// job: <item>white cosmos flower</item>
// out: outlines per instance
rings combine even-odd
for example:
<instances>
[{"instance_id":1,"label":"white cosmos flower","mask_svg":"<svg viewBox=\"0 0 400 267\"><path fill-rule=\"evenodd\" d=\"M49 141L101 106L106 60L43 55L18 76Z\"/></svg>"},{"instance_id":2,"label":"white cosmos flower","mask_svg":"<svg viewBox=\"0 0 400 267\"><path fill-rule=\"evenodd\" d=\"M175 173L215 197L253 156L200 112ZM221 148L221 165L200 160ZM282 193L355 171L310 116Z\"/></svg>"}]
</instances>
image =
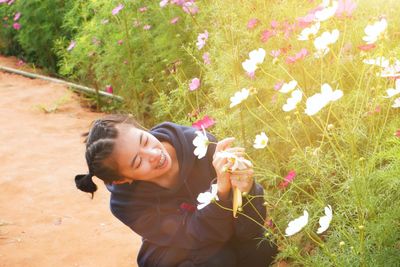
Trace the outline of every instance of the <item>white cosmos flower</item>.
<instances>
[{"instance_id":1,"label":"white cosmos flower","mask_svg":"<svg viewBox=\"0 0 400 267\"><path fill-rule=\"evenodd\" d=\"M400 97L394 100L394 104L391 106L394 108L400 108Z\"/></svg>"},{"instance_id":2,"label":"white cosmos flower","mask_svg":"<svg viewBox=\"0 0 400 267\"><path fill-rule=\"evenodd\" d=\"M305 209L304 212L303 216L301 216L293 220L288 223L288 226L285 231L286 236L291 236L297 233L307 225L308 221L309 214L308 213Z\"/></svg>"},{"instance_id":3,"label":"white cosmos flower","mask_svg":"<svg viewBox=\"0 0 400 267\"><path fill-rule=\"evenodd\" d=\"M208 148L209 142L204 128L202 128L202 131L197 131L195 132L197 136L193 139L193 145L196 147L194 151L194 156L195 154L198 158L199 159L203 158L206 154Z\"/></svg>"},{"instance_id":4,"label":"white cosmos flower","mask_svg":"<svg viewBox=\"0 0 400 267\"><path fill-rule=\"evenodd\" d=\"M314 45L317 51L316 56L317 57L321 57L325 55L329 52L330 49L329 49L328 45L336 43L337 39L338 41L339 34L339 30L335 29L331 32L327 31L323 33L319 37L315 38L314 43Z\"/></svg>"},{"instance_id":5,"label":"white cosmos flower","mask_svg":"<svg viewBox=\"0 0 400 267\"><path fill-rule=\"evenodd\" d=\"M296 80L293 80L288 83L284 83L279 91L279 92L284 93L288 93L295 89L297 85L298 84Z\"/></svg>"},{"instance_id":6,"label":"white cosmos flower","mask_svg":"<svg viewBox=\"0 0 400 267\"><path fill-rule=\"evenodd\" d=\"M316 12L315 13L315 20L320 22L325 21L334 16L337 10L338 6L338 2L336 1L332 1L332 5L330 7L329 5L329 1L324 1L322 5L325 7L323 9Z\"/></svg>"},{"instance_id":7,"label":"white cosmos flower","mask_svg":"<svg viewBox=\"0 0 400 267\"><path fill-rule=\"evenodd\" d=\"M248 73L254 73L256 69L257 69L259 64L261 64L264 60L266 53L266 52L263 48L259 48L259 49L251 51L249 54L249 59L246 59L242 64L243 69Z\"/></svg>"},{"instance_id":8,"label":"white cosmos flower","mask_svg":"<svg viewBox=\"0 0 400 267\"><path fill-rule=\"evenodd\" d=\"M332 209L330 205L329 205L324 208L325 214L325 216L320 217L319 222L320 227L318 228L317 233L318 234L320 234L324 232L328 229L329 226L333 216L332 213Z\"/></svg>"},{"instance_id":9,"label":"white cosmos flower","mask_svg":"<svg viewBox=\"0 0 400 267\"><path fill-rule=\"evenodd\" d=\"M282 106L283 111L288 112L296 108L297 104L302 100L302 92L298 89L294 91L293 91L290 98L288 98L286 104Z\"/></svg>"},{"instance_id":10,"label":"white cosmos flower","mask_svg":"<svg viewBox=\"0 0 400 267\"><path fill-rule=\"evenodd\" d=\"M372 44L376 42L381 35L386 29L388 24L387 25L387 20L384 18L382 18L382 19L376 22L372 25L367 25L364 31L366 35L363 38L364 41L368 44Z\"/></svg>"},{"instance_id":11,"label":"white cosmos flower","mask_svg":"<svg viewBox=\"0 0 400 267\"><path fill-rule=\"evenodd\" d=\"M305 113L310 116L314 115L320 111L320 110L331 102L340 99L343 95L343 91L339 90L340 89L333 91L332 88L329 86L330 85L326 83L321 86L321 93L317 93L310 97L306 100L306 106Z\"/></svg>"},{"instance_id":12,"label":"white cosmos flower","mask_svg":"<svg viewBox=\"0 0 400 267\"><path fill-rule=\"evenodd\" d=\"M389 66L389 60L382 56L374 59L364 59L363 62L365 64L378 66L384 68L390 67Z\"/></svg>"},{"instance_id":13,"label":"white cosmos flower","mask_svg":"<svg viewBox=\"0 0 400 267\"><path fill-rule=\"evenodd\" d=\"M256 135L255 141L254 142L253 147L257 149L261 149L266 147L269 139L268 138L265 133L266 132L261 132L260 134Z\"/></svg>"},{"instance_id":14,"label":"white cosmos flower","mask_svg":"<svg viewBox=\"0 0 400 267\"><path fill-rule=\"evenodd\" d=\"M394 64L384 68L380 74L381 77L400 77L400 60L397 60L397 58Z\"/></svg>"},{"instance_id":15,"label":"white cosmos flower","mask_svg":"<svg viewBox=\"0 0 400 267\"><path fill-rule=\"evenodd\" d=\"M390 88L386 90L387 94L388 95L384 97L386 98L390 98L400 93L400 79L396 79L395 87L397 88Z\"/></svg>"},{"instance_id":16,"label":"white cosmos flower","mask_svg":"<svg viewBox=\"0 0 400 267\"><path fill-rule=\"evenodd\" d=\"M230 103L230 108L231 108L239 104L246 99L247 99L250 93L250 91L248 89L244 88L242 88L242 90L235 93L233 97L230 98L231 104Z\"/></svg>"},{"instance_id":17,"label":"white cosmos flower","mask_svg":"<svg viewBox=\"0 0 400 267\"><path fill-rule=\"evenodd\" d=\"M217 195L218 189L217 184L212 184L211 187L211 192L207 191L207 192L200 193L197 198L197 200L200 204L197 205L197 209L199 210L203 208L209 204L215 199L215 200L219 200L218 196Z\"/></svg>"},{"instance_id":18,"label":"white cosmos flower","mask_svg":"<svg viewBox=\"0 0 400 267\"><path fill-rule=\"evenodd\" d=\"M320 22L316 22L316 23L307 28L303 29L301 33L300 34L297 39L302 41L309 40L309 36L312 35L316 35L318 32L320 28Z\"/></svg>"},{"instance_id":19,"label":"white cosmos flower","mask_svg":"<svg viewBox=\"0 0 400 267\"><path fill-rule=\"evenodd\" d=\"M225 151L221 151L216 153L216 157L225 158L233 163L232 167L230 168L232 171L239 170L244 170L248 168L253 166L251 162L242 157L239 157L234 154L230 152Z\"/></svg>"},{"instance_id":20,"label":"white cosmos flower","mask_svg":"<svg viewBox=\"0 0 400 267\"><path fill-rule=\"evenodd\" d=\"M321 86L321 93L326 97L328 101L336 101L339 99L343 96L343 91L339 90L337 90L333 91L330 85L326 83Z\"/></svg>"}]
</instances>

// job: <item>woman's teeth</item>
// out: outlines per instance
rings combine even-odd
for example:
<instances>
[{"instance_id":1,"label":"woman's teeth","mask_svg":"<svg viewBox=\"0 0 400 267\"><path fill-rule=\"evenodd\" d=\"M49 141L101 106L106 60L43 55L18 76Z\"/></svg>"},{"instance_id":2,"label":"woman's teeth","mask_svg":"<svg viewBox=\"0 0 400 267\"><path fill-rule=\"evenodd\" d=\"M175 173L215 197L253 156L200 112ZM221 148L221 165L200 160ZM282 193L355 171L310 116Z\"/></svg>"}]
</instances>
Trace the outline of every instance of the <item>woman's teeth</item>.
<instances>
[{"instance_id":1,"label":"woman's teeth","mask_svg":"<svg viewBox=\"0 0 400 267\"><path fill-rule=\"evenodd\" d=\"M166 159L166 157L163 151L161 151L161 155L159 163L158 162L157 168L161 168L159 167L163 166L164 163Z\"/></svg>"}]
</instances>

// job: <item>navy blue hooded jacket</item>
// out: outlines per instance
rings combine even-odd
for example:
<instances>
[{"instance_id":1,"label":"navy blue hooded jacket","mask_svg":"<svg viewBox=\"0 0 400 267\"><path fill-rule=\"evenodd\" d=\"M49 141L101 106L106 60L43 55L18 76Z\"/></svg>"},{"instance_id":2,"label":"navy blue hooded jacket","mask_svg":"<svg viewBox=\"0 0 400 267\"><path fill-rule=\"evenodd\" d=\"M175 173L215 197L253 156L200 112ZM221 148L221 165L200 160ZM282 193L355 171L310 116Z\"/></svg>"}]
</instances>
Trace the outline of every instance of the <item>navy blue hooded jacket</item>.
<instances>
[{"instance_id":1,"label":"navy blue hooded jacket","mask_svg":"<svg viewBox=\"0 0 400 267\"><path fill-rule=\"evenodd\" d=\"M106 185L111 194L110 205L112 213L125 224L142 237L143 241L159 246L180 248L193 250L211 246L216 243L225 243L234 236L238 239L246 239L260 237L263 229L255 223L241 215L237 218L233 218L232 211L227 211L212 202L201 210L184 208L198 205L196 199L199 193L208 191L212 182L216 175L212 162L216 144L210 144L206 156L199 160L193 153L195 148L192 142L196 136L194 128L178 125L170 122L166 122L153 127L150 132L160 141L167 141L175 148L179 165L179 184L173 189L167 189L150 182L136 181L130 184ZM247 204L244 199L243 212L263 224L264 220L260 217L260 213L265 219L266 213L265 208L262 204L264 199L260 197ZM263 195L263 188L255 182L249 195ZM225 207L232 208L232 200L217 202ZM216 138L207 132L209 140L216 143Z\"/></svg>"}]
</instances>

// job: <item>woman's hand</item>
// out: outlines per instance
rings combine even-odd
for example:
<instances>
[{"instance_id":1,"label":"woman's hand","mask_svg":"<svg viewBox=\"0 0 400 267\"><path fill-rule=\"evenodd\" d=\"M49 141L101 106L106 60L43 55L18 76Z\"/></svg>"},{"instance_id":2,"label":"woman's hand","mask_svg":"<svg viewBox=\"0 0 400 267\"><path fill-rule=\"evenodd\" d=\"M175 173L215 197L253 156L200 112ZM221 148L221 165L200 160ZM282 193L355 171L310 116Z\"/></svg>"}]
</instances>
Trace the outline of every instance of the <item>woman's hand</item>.
<instances>
[{"instance_id":1,"label":"woman's hand","mask_svg":"<svg viewBox=\"0 0 400 267\"><path fill-rule=\"evenodd\" d=\"M226 138L217 143L217 144L213 158L213 165L216 171L217 175L218 197L223 200L227 200L229 196L232 187L231 178L230 176L238 171L232 172L227 171L232 167L233 163L226 158L216 156L218 152L225 151L229 152L235 155L240 157L244 155L244 148L239 147L235 147L231 148L230 146L234 140L234 138Z\"/></svg>"},{"instance_id":2,"label":"woman's hand","mask_svg":"<svg viewBox=\"0 0 400 267\"><path fill-rule=\"evenodd\" d=\"M213 165L215 169L217 175L218 197L222 200L227 200L231 189L231 184L229 174L227 171L230 167L232 163L228 162L227 158L217 157L217 153L225 150L229 148L231 144L235 139L233 137L227 138L222 140L217 143L214 155L213 156Z\"/></svg>"},{"instance_id":3,"label":"woman's hand","mask_svg":"<svg viewBox=\"0 0 400 267\"><path fill-rule=\"evenodd\" d=\"M250 192L254 183L254 179L253 178L254 172L252 168L247 168L249 169L241 170L235 170L237 171L231 173L230 176L231 184L233 187L237 187L243 194L243 192L247 193Z\"/></svg>"}]
</instances>

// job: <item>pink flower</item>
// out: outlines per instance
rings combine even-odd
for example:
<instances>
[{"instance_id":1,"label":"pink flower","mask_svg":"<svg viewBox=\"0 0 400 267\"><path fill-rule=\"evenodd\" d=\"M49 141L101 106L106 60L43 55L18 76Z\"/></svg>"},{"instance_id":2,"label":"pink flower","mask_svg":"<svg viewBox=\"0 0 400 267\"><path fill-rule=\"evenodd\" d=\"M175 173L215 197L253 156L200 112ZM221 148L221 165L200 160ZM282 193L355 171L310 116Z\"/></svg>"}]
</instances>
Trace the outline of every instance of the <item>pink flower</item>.
<instances>
[{"instance_id":1,"label":"pink flower","mask_svg":"<svg viewBox=\"0 0 400 267\"><path fill-rule=\"evenodd\" d=\"M19 23L15 23L14 22L13 27L15 30L20 30L21 26Z\"/></svg>"},{"instance_id":2,"label":"pink flower","mask_svg":"<svg viewBox=\"0 0 400 267\"><path fill-rule=\"evenodd\" d=\"M307 49L303 48L300 51L293 56L288 56L286 59L286 63L289 64L295 63L297 61L305 58L309 53Z\"/></svg>"},{"instance_id":3,"label":"pink flower","mask_svg":"<svg viewBox=\"0 0 400 267\"><path fill-rule=\"evenodd\" d=\"M176 24L178 22L179 18L180 17L175 17L171 19L170 22L172 24Z\"/></svg>"},{"instance_id":4,"label":"pink flower","mask_svg":"<svg viewBox=\"0 0 400 267\"><path fill-rule=\"evenodd\" d=\"M21 17L21 13L19 12L17 12L14 17L14 21L16 21Z\"/></svg>"},{"instance_id":5,"label":"pink flower","mask_svg":"<svg viewBox=\"0 0 400 267\"><path fill-rule=\"evenodd\" d=\"M274 228L274 225L272 219L268 219L270 220L267 220L265 225L270 228Z\"/></svg>"},{"instance_id":6,"label":"pink flower","mask_svg":"<svg viewBox=\"0 0 400 267\"><path fill-rule=\"evenodd\" d=\"M253 18L249 20L247 24L247 28L249 29L253 29L254 28L258 25L259 21L257 18Z\"/></svg>"},{"instance_id":7,"label":"pink flower","mask_svg":"<svg viewBox=\"0 0 400 267\"><path fill-rule=\"evenodd\" d=\"M271 56L275 58L276 58L281 54L281 50L277 49L279 50L272 50L270 53Z\"/></svg>"},{"instance_id":8,"label":"pink flower","mask_svg":"<svg viewBox=\"0 0 400 267\"><path fill-rule=\"evenodd\" d=\"M208 52L204 53L202 57L205 65L210 65L211 63L210 57Z\"/></svg>"},{"instance_id":9,"label":"pink flower","mask_svg":"<svg viewBox=\"0 0 400 267\"><path fill-rule=\"evenodd\" d=\"M22 60L17 60L19 61L15 64L19 67L25 65L25 62Z\"/></svg>"},{"instance_id":10,"label":"pink flower","mask_svg":"<svg viewBox=\"0 0 400 267\"><path fill-rule=\"evenodd\" d=\"M70 51L75 47L76 43L75 41L71 41L68 47L67 46L67 51Z\"/></svg>"},{"instance_id":11,"label":"pink flower","mask_svg":"<svg viewBox=\"0 0 400 267\"><path fill-rule=\"evenodd\" d=\"M204 47L205 43L206 45L206 40L208 40L208 33L207 29L204 33L200 33L197 38L197 42L196 45L199 51L200 50Z\"/></svg>"},{"instance_id":12,"label":"pink flower","mask_svg":"<svg viewBox=\"0 0 400 267\"><path fill-rule=\"evenodd\" d=\"M188 14L193 15L197 14L199 11L199 9L194 2L188 2L184 3L182 7L184 12Z\"/></svg>"},{"instance_id":13,"label":"pink flower","mask_svg":"<svg viewBox=\"0 0 400 267\"><path fill-rule=\"evenodd\" d=\"M374 44L365 44L367 45L362 45L358 46L358 50L359 49L363 51L368 51L373 49L377 46Z\"/></svg>"},{"instance_id":14,"label":"pink flower","mask_svg":"<svg viewBox=\"0 0 400 267\"><path fill-rule=\"evenodd\" d=\"M367 112L368 115L373 115L375 113L380 113L381 111L381 107L380 106L376 106L374 110L370 111Z\"/></svg>"},{"instance_id":15,"label":"pink flower","mask_svg":"<svg viewBox=\"0 0 400 267\"><path fill-rule=\"evenodd\" d=\"M112 94L113 92L113 87L111 85L107 85L105 89L105 92Z\"/></svg>"},{"instance_id":16,"label":"pink flower","mask_svg":"<svg viewBox=\"0 0 400 267\"><path fill-rule=\"evenodd\" d=\"M266 30L262 32L261 41L265 43L266 42L272 37L276 35L276 32L272 30L266 29L268 30Z\"/></svg>"},{"instance_id":17,"label":"pink flower","mask_svg":"<svg viewBox=\"0 0 400 267\"><path fill-rule=\"evenodd\" d=\"M145 30L150 30L151 29L151 25L147 25L149 24L143 26L144 31Z\"/></svg>"},{"instance_id":18,"label":"pink flower","mask_svg":"<svg viewBox=\"0 0 400 267\"><path fill-rule=\"evenodd\" d=\"M400 138L400 129L396 130L396 132L394 133L394 137L395 136Z\"/></svg>"},{"instance_id":19,"label":"pink flower","mask_svg":"<svg viewBox=\"0 0 400 267\"><path fill-rule=\"evenodd\" d=\"M357 6L357 4L351 0L339 0L338 3L338 7L336 11L335 16L339 17L343 17L345 16L350 17Z\"/></svg>"},{"instance_id":20,"label":"pink flower","mask_svg":"<svg viewBox=\"0 0 400 267\"><path fill-rule=\"evenodd\" d=\"M283 189L287 187L294 179L296 176L296 172L293 170L291 170L284 179L284 181L283 181L279 184L279 188Z\"/></svg>"},{"instance_id":21,"label":"pink flower","mask_svg":"<svg viewBox=\"0 0 400 267\"><path fill-rule=\"evenodd\" d=\"M247 76L251 79L253 80L255 77L255 72L253 71L251 72L246 72Z\"/></svg>"},{"instance_id":22,"label":"pink flower","mask_svg":"<svg viewBox=\"0 0 400 267\"><path fill-rule=\"evenodd\" d=\"M9 5L13 4L15 0L0 0L0 4L4 3L8 3L8 5Z\"/></svg>"},{"instance_id":23,"label":"pink flower","mask_svg":"<svg viewBox=\"0 0 400 267\"><path fill-rule=\"evenodd\" d=\"M118 45L122 45L123 44L123 40L118 40L117 44L118 42Z\"/></svg>"},{"instance_id":24,"label":"pink flower","mask_svg":"<svg viewBox=\"0 0 400 267\"><path fill-rule=\"evenodd\" d=\"M117 15L124 7L124 5L120 4L112 10L112 15Z\"/></svg>"},{"instance_id":25,"label":"pink flower","mask_svg":"<svg viewBox=\"0 0 400 267\"><path fill-rule=\"evenodd\" d=\"M171 4L175 4L181 6L183 6L185 4L186 0L171 0Z\"/></svg>"},{"instance_id":26,"label":"pink flower","mask_svg":"<svg viewBox=\"0 0 400 267\"><path fill-rule=\"evenodd\" d=\"M161 0L159 4L162 9L164 7L168 4L169 0L168 0L162 0L162 2Z\"/></svg>"},{"instance_id":27,"label":"pink flower","mask_svg":"<svg viewBox=\"0 0 400 267\"><path fill-rule=\"evenodd\" d=\"M203 129L202 128L206 129L214 125L215 124L215 120L207 115L206 114L203 118L193 123L192 126L193 127L199 130Z\"/></svg>"},{"instance_id":28,"label":"pink flower","mask_svg":"<svg viewBox=\"0 0 400 267\"><path fill-rule=\"evenodd\" d=\"M300 28L305 28L311 24L314 20L315 19L315 15L314 13L310 13L306 15L307 16L297 18L297 21Z\"/></svg>"},{"instance_id":29,"label":"pink flower","mask_svg":"<svg viewBox=\"0 0 400 267\"><path fill-rule=\"evenodd\" d=\"M279 22L274 20L273 21L272 20L270 24L272 29L277 29L279 26Z\"/></svg>"},{"instance_id":30,"label":"pink flower","mask_svg":"<svg viewBox=\"0 0 400 267\"><path fill-rule=\"evenodd\" d=\"M145 6L140 8L139 7L139 12L143 12L142 13L147 11L148 8Z\"/></svg>"},{"instance_id":31,"label":"pink flower","mask_svg":"<svg viewBox=\"0 0 400 267\"><path fill-rule=\"evenodd\" d=\"M280 89L284 83L284 81L281 81L277 82L274 86L274 90L278 90L276 91L280 90Z\"/></svg>"},{"instance_id":32,"label":"pink flower","mask_svg":"<svg viewBox=\"0 0 400 267\"><path fill-rule=\"evenodd\" d=\"M199 78L196 78L192 79L189 85L189 90L192 91L193 91L199 88L200 86L200 80Z\"/></svg>"}]
</instances>

